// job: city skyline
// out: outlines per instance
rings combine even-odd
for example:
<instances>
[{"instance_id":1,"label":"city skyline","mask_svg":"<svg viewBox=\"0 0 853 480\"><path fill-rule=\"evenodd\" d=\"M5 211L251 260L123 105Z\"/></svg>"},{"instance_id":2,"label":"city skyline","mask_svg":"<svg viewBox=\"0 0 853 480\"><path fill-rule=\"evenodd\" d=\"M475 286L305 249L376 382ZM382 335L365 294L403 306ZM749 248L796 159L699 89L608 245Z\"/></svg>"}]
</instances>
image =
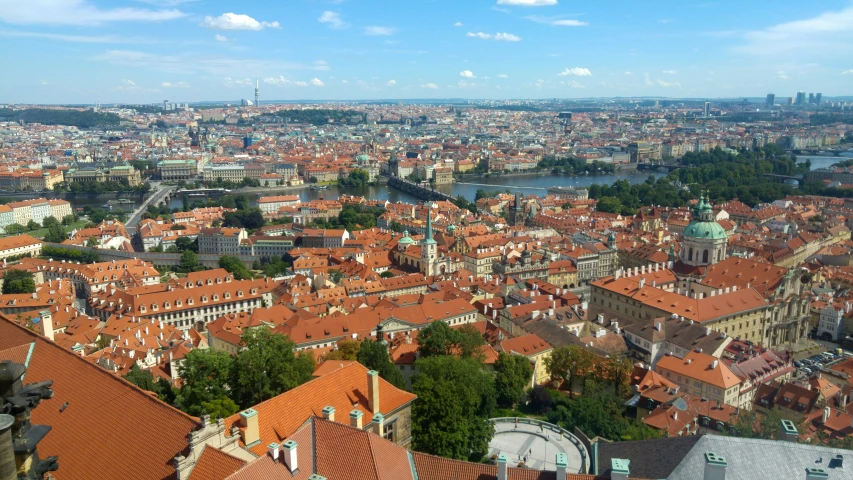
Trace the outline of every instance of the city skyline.
<instances>
[{"instance_id":1,"label":"city skyline","mask_svg":"<svg viewBox=\"0 0 853 480\"><path fill-rule=\"evenodd\" d=\"M179 102L253 100L256 78L260 83L260 100L292 100L605 98L614 97L722 98L763 97L772 91L779 102L800 92L822 92L824 98L850 95L853 61L846 53L853 47L853 34L844 26L853 23L853 2L831 1L809 9L794 1L776 2L771 9L725 1L645 6L619 2L606 5L579 5L563 0L491 0L460 5L445 1L407 3L405 9L390 1L365 2L356 0L300 1L287 5L237 4L219 1L147 0L112 2L77 0L35 0L23 3L0 0L0 34L13 48L7 49L7 64L20 66L18 73L0 78L0 103L156 103L166 99Z\"/></svg>"}]
</instances>

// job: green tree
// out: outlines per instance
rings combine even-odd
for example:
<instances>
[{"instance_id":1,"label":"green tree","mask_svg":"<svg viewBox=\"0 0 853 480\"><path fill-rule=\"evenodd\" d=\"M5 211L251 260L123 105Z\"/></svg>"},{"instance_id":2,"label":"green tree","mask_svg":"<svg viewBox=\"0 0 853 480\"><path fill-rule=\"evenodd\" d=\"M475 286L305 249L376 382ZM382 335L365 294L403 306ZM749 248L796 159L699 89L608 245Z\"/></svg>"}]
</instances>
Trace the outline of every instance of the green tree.
<instances>
[{"instance_id":1,"label":"green tree","mask_svg":"<svg viewBox=\"0 0 853 480\"><path fill-rule=\"evenodd\" d=\"M520 355L516 355L500 352L494 366L495 370L495 387L498 405L507 408L511 408L524 399L524 390L527 385L531 383L533 371L530 361L527 357Z\"/></svg>"},{"instance_id":2,"label":"green tree","mask_svg":"<svg viewBox=\"0 0 853 480\"><path fill-rule=\"evenodd\" d=\"M184 382L177 396L176 401L177 406L189 414L198 416L204 413L203 403L228 398L228 382L234 362L231 356L226 352L207 349L194 349L185 356L184 361L179 368L179 374Z\"/></svg>"},{"instance_id":3,"label":"green tree","mask_svg":"<svg viewBox=\"0 0 853 480\"><path fill-rule=\"evenodd\" d=\"M225 255L219 258L219 267L224 269L233 275L236 280L241 280L252 279L253 276L238 257L234 256Z\"/></svg>"},{"instance_id":4,"label":"green tree","mask_svg":"<svg viewBox=\"0 0 853 480\"><path fill-rule=\"evenodd\" d=\"M382 278L392 278L395 276L392 272L388 271L385 271L381 273L378 275Z\"/></svg>"},{"instance_id":5,"label":"green tree","mask_svg":"<svg viewBox=\"0 0 853 480\"><path fill-rule=\"evenodd\" d=\"M198 239L192 239L182 236L176 239L175 245L179 251L183 252L188 250L193 252L198 253Z\"/></svg>"},{"instance_id":6,"label":"green tree","mask_svg":"<svg viewBox=\"0 0 853 480\"><path fill-rule=\"evenodd\" d=\"M92 248L97 247L99 243L98 242L97 238L95 236L91 236L87 241L87 246Z\"/></svg>"},{"instance_id":7,"label":"green tree","mask_svg":"<svg viewBox=\"0 0 853 480\"><path fill-rule=\"evenodd\" d=\"M26 270L18 269L12 268L14 269L7 269L3 276L2 294L29 294L35 292L35 283L33 274Z\"/></svg>"},{"instance_id":8,"label":"green tree","mask_svg":"<svg viewBox=\"0 0 853 480\"><path fill-rule=\"evenodd\" d=\"M458 459L480 458L488 451L488 444L495 431L489 419L495 410L495 391L493 375L486 371L481 364L474 359L443 355L419 359L416 363L419 373L413 383L413 390L419 399L412 405L412 445L415 450L444 457Z\"/></svg>"},{"instance_id":9,"label":"green tree","mask_svg":"<svg viewBox=\"0 0 853 480\"><path fill-rule=\"evenodd\" d=\"M66 215L66 216L62 218L62 224L66 226L70 225L76 221L77 221L74 215Z\"/></svg>"},{"instance_id":10,"label":"green tree","mask_svg":"<svg viewBox=\"0 0 853 480\"><path fill-rule=\"evenodd\" d=\"M245 347L235 358L230 382L232 398L244 409L296 387L312 378L315 362L312 353L294 355L294 344L287 336L275 333L266 328L256 328L248 331L241 337Z\"/></svg>"},{"instance_id":11,"label":"green tree","mask_svg":"<svg viewBox=\"0 0 853 480\"><path fill-rule=\"evenodd\" d=\"M753 411L739 410L737 415L733 419L730 424L729 434L736 437L774 440L778 439L779 425L782 419L775 410L770 409L760 411Z\"/></svg>"},{"instance_id":12,"label":"green tree","mask_svg":"<svg viewBox=\"0 0 853 480\"><path fill-rule=\"evenodd\" d=\"M201 264L196 253L190 250L185 250L181 256L179 265L179 269L184 272L193 272L205 269Z\"/></svg>"},{"instance_id":13,"label":"green tree","mask_svg":"<svg viewBox=\"0 0 853 480\"><path fill-rule=\"evenodd\" d=\"M418 333L419 353L424 357L440 355L457 355L463 357L476 357L481 354L481 346L486 343L479 332L473 327L469 325L465 325L457 329L452 329L444 321L434 321Z\"/></svg>"},{"instance_id":14,"label":"green tree","mask_svg":"<svg viewBox=\"0 0 853 480\"><path fill-rule=\"evenodd\" d=\"M339 183L340 185L350 187L362 187L366 186L369 182L369 173L365 170L357 168L352 170L346 178L340 180Z\"/></svg>"},{"instance_id":15,"label":"green tree","mask_svg":"<svg viewBox=\"0 0 853 480\"><path fill-rule=\"evenodd\" d=\"M236 413L240 410L238 405L234 401L227 397L223 397L221 398L215 399L208 402L202 402L201 409L203 412L211 416L211 419L224 418L228 417Z\"/></svg>"},{"instance_id":16,"label":"green tree","mask_svg":"<svg viewBox=\"0 0 853 480\"><path fill-rule=\"evenodd\" d=\"M60 222L56 218L52 216L47 216L49 217L44 218L42 224L44 227L48 227L56 225L60 225Z\"/></svg>"},{"instance_id":17,"label":"green tree","mask_svg":"<svg viewBox=\"0 0 853 480\"><path fill-rule=\"evenodd\" d=\"M26 226L29 231L37 230L38 229L42 227L38 224L38 223L33 220L29 220Z\"/></svg>"},{"instance_id":18,"label":"green tree","mask_svg":"<svg viewBox=\"0 0 853 480\"><path fill-rule=\"evenodd\" d=\"M405 381L402 374L391 361L387 347L385 343L366 338L361 344L358 352L356 358L358 362L371 370L377 371L382 378L398 388L405 389Z\"/></svg>"},{"instance_id":19,"label":"green tree","mask_svg":"<svg viewBox=\"0 0 853 480\"><path fill-rule=\"evenodd\" d=\"M329 278L333 283L338 284L341 280L343 277L343 275L341 271L336 269L331 269L333 270L329 270Z\"/></svg>"},{"instance_id":20,"label":"green tree","mask_svg":"<svg viewBox=\"0 0 853 480\"><path fill-rule=\"evenodd\" d=\"M64 228L60 224L56 224L50 226L47 233L44 238L44 241L54 243L61 243L68 239Z\"/></svg>"},{"instance_id":21,"label":"green tree","mask_svg":"<svg viewBox=\"0 0 853 480\"><path fill-rule=\"evenodd\" d=\"M357 340L351 340L345 339L337 342L334 350L325 355L325 360L343 360L356 361L361 347L361 342Z\"/></svg>"},{"instance_id":22,"label":"green tree","mask_svg":"<svg viewBox=\"0 0 853 480\"><path fill-rule=\"evenodd\" d=\"M27 227L16 223L14 223L5 227L5 233L12 235L16 235L24 233L27 231Z\"/></svg>"},{"instance_id":23,"label":"green tree","mask_svg":"<svg viewBox=\"0 0 853 480\"><path fill-rule=\"evenodd\" d=\"M128 374L123 377L124 378L138 387L145 390L154 392L158 392L158 387L153 378L152 373L148 370L141 370L135 362L134 362Z\"/></svg>"}]
</instances>

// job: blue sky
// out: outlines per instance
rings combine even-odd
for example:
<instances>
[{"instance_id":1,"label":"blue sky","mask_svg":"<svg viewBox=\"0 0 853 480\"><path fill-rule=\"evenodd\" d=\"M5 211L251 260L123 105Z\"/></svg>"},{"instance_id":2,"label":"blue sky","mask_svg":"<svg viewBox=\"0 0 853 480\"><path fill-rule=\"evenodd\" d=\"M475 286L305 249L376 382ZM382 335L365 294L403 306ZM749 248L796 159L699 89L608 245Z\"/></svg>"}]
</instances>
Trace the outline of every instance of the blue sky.
<instances>
[{"instance_id":1,"label":"blue sky","mask_svg":"<svg viewBox=\"0 0 853 480\"><path fill-rule=\"evenodd\" d=\"M253 97L254 78L260 79L261 99L502 98L560 98L650 96L709 98L764 95L793 96L800 90L828 95L853 95L853 0L797 1L615 1L581 2L569 0L281 0L275 1L159 0L0 0L0 40L3 46L4 75L0 76L0 102L34 103L155 102L164 101L236 100Z\"/></svg>"}]
</instances>

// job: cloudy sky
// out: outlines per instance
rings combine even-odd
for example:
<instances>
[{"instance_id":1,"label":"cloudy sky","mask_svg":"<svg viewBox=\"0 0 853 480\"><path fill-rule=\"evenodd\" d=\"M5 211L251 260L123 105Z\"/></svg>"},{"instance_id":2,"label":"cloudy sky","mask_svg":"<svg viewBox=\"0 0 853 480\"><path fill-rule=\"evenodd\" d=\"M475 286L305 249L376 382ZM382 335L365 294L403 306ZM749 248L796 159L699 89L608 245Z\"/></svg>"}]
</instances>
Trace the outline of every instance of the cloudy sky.
<instances>
[{"instance_id":1,"label":"cloudy sky","mask_svg":"<svg viewBox=\"0 0 853 480\"><path fill-rule=\"evenodd\" d=\"M763 95L794 96L796 91L821 92L826 96L853 94L853 0L797 1L614 1L582 2L570 0L291 0L269 1L197 0L0 0L0 42L3 46L4 75L0 75L0 103L89 103L230 100L253 97L254 79L259 79L262 99L513 98L652 96L708 98Z\"/></svg>"}]
</instances>

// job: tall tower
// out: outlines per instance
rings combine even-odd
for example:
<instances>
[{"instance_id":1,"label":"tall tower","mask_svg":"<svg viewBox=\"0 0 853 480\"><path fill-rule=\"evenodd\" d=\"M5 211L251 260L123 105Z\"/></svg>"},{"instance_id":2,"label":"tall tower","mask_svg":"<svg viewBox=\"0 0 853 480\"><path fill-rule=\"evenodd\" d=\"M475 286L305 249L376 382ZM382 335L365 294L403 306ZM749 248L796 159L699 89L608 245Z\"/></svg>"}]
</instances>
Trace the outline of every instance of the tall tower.
<instances>
[{"instance_id":1,"label":"tall tower","mask_svg":"<svg viewBox=\"0 0 853 480\"><path fill-rule=\"evenodd\" d=\"M259 81L256 77L256 86L254 91L255 105L256 107L260 107L259 90Z\"/></svg>"},{"instance_id":2,"label":"tall tower","mask_svg":"<svg viewBox=\"0 0 853 480\"><path fill-rule=\"evenodd\" d=\"M425 238L421 246L421 271L426 276L431 276L436 274L437 243L433 238L433 234L431 216L431 203L427 203L428 214Z\"/></svg>"}]
</instances>

